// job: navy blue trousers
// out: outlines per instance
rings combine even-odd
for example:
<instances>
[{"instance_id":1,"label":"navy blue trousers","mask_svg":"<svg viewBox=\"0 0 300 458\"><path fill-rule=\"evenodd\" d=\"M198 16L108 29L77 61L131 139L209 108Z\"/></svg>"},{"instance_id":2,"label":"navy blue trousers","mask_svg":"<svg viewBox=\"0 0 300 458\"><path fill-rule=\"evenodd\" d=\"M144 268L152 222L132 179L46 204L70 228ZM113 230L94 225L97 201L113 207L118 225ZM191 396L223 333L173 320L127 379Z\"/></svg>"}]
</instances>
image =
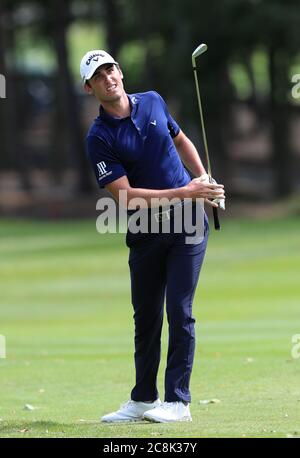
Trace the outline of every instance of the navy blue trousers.
<instances>
[{"instance_id":1,"label":"navy blue trousers","mask_svg":"<svg viewBox=\"0 0 300 458\"><path fill-rule=\"evenodd\" d=\"M131 399L137 401L151 401L158 398L157 377L161 353L161 336L165 299L169 334L167 361L167 365L165 373L165 402L183 401L191 402L191 396L189 387L194 357L195 343L194 317L192 315L192 304L199 276L205 253L209 231L208 222L205 214L204 219L204 237L200 243L192 244L186 244L186 233L153 234L127 234L127 244L130 248L129 259L131 282L132 303L134 310L135 336L135 355L136 383L131 393Z\"/></svg>"}]
</instances>

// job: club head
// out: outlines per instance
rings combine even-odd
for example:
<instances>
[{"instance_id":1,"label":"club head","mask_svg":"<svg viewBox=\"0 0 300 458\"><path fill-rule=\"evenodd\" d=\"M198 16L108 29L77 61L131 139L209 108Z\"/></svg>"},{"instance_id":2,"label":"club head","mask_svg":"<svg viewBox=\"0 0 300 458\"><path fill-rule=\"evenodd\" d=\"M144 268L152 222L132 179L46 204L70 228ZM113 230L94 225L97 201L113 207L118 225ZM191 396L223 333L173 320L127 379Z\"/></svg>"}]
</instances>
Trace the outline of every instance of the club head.
<instances>
[{"instance_id":1,"label":"club head","mask_svg":"<svg viewBox=\"0 0 300 458\"><path fill-rule=\"evenodd\" d=\"M196 58L207 50L207 45L203 43L196 48L192 54L192 60L193 66L195 66L195 62Z\"/></svg>"}]
</instances>

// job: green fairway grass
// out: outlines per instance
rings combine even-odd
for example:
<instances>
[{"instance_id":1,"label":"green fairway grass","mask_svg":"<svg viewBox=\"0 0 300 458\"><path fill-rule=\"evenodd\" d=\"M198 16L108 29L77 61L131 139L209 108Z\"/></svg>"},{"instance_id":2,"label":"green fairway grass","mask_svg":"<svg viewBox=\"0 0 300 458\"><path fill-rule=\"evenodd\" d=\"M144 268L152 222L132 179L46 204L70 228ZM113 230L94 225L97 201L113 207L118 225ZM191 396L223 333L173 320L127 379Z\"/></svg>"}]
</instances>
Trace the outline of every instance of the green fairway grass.
<instances>
[{"instance_id":1,"label":"green fairway grass","mask_svg":"<svg viewBox=\"0 0 300 458\"><path fill-rule=\"evenodd\" d=\"M191 409L193 423L156 424L141 422L130 424L100 424L99 417L116 409L129 398L134 383L133 326L127 251L124 234L101 235L96 232L95 221L43 222L0 220L0 334L6 337L6 358L0 359L0 437L145 437L150 438L173 437L189 438L214 437L300 437L300 359L292 359L292 336L300 333L300 240L299 219L290 218L285 220L242 220L224 221L221 232L211 231L207 253L194 303L194 315L196 319L197 346L191 384L192 400ZM159 377L160 398L164 397L163 384L167 345L167 323L165 319L162 342L163 348ZM199 401L213 399L221 402L206 404ZM24 410L26 404L32 405L35 410Z\"/></svg>"}]
</instances>

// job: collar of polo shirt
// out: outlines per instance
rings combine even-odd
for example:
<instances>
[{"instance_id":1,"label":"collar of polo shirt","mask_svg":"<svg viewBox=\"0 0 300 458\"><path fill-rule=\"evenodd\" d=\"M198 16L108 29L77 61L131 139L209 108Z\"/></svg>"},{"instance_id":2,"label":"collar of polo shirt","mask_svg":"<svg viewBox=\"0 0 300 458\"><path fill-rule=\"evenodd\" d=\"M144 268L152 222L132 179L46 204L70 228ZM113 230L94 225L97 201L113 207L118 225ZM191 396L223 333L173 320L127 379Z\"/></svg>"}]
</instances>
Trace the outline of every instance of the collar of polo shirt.
<instances>
[{"instance_id":1,"label":"collar of polo shirt","mask_svg":"<svg viewBox=\"0 0 300 458\"><path fill-rule=\"evenodd\" d=\"M112 124L117 124L127 118L121 118L115 117L106 112L102 106L103 105L100 105L99 112L99 116L103 119ZM136 95L127 94L127 96L129 100L131 108L131 112L130 116L134 115L136 112L138 105L139 101L139 97Z\"/></svg>"}]
</instances>

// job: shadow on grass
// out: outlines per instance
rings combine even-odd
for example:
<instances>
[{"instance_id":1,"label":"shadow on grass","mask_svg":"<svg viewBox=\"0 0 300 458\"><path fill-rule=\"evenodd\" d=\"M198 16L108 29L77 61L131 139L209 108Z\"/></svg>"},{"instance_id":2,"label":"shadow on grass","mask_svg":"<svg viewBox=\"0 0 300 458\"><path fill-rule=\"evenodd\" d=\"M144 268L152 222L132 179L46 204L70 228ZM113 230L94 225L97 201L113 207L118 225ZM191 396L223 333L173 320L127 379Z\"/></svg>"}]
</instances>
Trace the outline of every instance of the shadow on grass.
<instances>
[{"instance_id":1,"label":"shadow on grass","mask_svg":"<svg viewBox=\"0 0 300 458\"><path fill-rule=\"evenodd\" d=\"M21 421L17 422L13 421L2 421L0 424L0 434L4 432L12 432L10 431L20 432L24 430L25 429L33 429L31 428L40 429L44 429L42 430L53 428L68 428L75 426L72 424L61 423L50 421Z\"/></svg>"},{"instance_id":2,"label":"shadow on grass","mask_svg":"<svg viewBox=\"0 0 300 458\"><path fill-rule=\"evenodd\" d=\"M108 423L101 422L98 420L79 420L72 423L62 423L51 421L21 421L17 422L11 421L2 421L0 424L0 437L34 437L34 435L41 437L49 437L53 436L58 437L78 437L84 437L88 432L88 437L97 437L99 433L107 431L113 428L119 429L123 427L127 428L131 426L151 426L150 422L141 420L141 421L130 422ZM95 435L91 435L92 431L96 433Z\"/></svg>"}]
</instances>

